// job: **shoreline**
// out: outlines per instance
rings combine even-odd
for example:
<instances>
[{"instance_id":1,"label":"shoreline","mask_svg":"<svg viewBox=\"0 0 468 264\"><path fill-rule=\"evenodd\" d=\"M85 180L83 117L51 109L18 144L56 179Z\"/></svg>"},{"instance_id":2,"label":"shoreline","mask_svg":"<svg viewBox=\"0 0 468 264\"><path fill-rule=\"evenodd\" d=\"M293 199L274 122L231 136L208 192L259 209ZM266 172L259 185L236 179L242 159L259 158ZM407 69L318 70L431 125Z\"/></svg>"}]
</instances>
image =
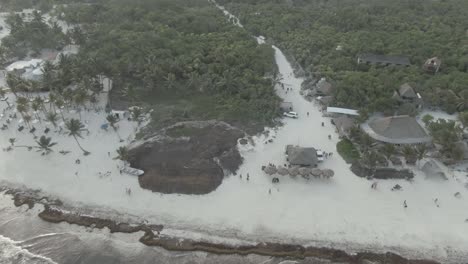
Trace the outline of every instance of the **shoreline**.
<instances>
[{"instance_id":1,"label":"shoreline","mask_svg":"<svg viewBox=\"0 0 468 264\"><path fill-rule=\"evenodd\" d=\"M44 221L57 224L63 222L83 227L102 229L107 228L112 233L125 233L129 234L133 233L144 232L138 241L147 246L159 247L169 251L188 252L198 251L208 253L220 255L240 255L244 256L252 254L257 255L284 258L289 258L301 260L309 257L323 260L355 264L368 263L371 261L374 263L405 264L437 264L441 262L431 260L419 259L407 259L395 253L389 252L384 253L364 252L358 252L354 254L348 253L343 250L325 247L316 247L282 243L262 242L250 245L231 245L224 243L215 243L162 235L159 233L164 229L164 225L142 223L138 224L121 222L108 218L103 218L68 210L66 206L60 200L41 195L39 191L28 189L12 188L5 186L1 186L0 191L12 197L13 203L17 208L26 205L30 209L37 205L43 205L44 209L37 215Z\"/></svg>"}]
</instances>

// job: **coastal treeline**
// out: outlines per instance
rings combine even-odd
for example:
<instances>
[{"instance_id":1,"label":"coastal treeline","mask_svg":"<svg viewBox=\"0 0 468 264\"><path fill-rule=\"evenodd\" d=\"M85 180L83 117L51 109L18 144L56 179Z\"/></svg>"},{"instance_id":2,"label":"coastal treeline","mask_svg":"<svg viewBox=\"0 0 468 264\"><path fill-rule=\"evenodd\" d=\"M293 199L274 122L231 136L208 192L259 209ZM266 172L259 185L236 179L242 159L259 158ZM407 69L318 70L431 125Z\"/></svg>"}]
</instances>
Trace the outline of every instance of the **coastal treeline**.
<instances>
[{"instance_id":1,"label":"coastal treeline","mask_svg":"<svg viewBox=\"0 0 468 264\"><path fill-rule=\"evenodd\" d=\"M68 41L66 36L57 22L48 23L39 11L34 11L26 16L24 13L22 15L13 13L7 16L6 22L7 26L10 30L10 34L2 39L1 48L1 55L3 61L8 60L8 58L25 58L29 53L36 54L40 53L44 49L62 49Z\"/></svg>"},{"instance_id":2,"label":"coastal treeline","mask_svg":"<svg viewBox=\"0 0 468 264\"><path fill-rule=\"evenodd\" d=\"M57 13L61 14L61 18L71 24L80 24L71 34L72 42L80 44L79 61L88 61L87 68L96 74L104 74L114 80L114 88L119 90L120 96L133 104L145 104L153 108L153 124L158 127L181 120L206 119L219 119L242 125L266 125L278 114L277 106L279 101L272 88L272 77L276 70L272 48L267 45L259 45L246 31L231 24L215 6L204 0L187 1L179 0L139 0L135 1L113 0L106 0L86 5L70 5L60 8Z\"/></svg>"},{"instance_id":3,"label":"coastal treeline","mask_svg":"<svg viewBox=\"0 0 468 264\"><path fill-rule=\"evenodd\" d=\"M217 1L238 16L246 28L254 34L264 35L290 54L309 75L315 78L326 77L336 85L334 105L355 108L368 112L380 111L389 114L400 113L415 113L414 109L399 109L397 103L392 97L393 92L402 84L408 82L423 96L426 105L438 107L450 113L467 110L468 94L468 47L467 43L468 31L468 2L463 0L435 1L417 0L413 1L397 0L393 1L381 0L351 0L347 1L331 0L326 1L308 0L274 1L258 0L222 0ZM357 64L357 56L362 53L408 56L412 65L408 67L379 67ZM440 72L434 75L422 71L422 65L428 59L436 56L442 60L442 67Z\"/></svg>"}]
</instances>

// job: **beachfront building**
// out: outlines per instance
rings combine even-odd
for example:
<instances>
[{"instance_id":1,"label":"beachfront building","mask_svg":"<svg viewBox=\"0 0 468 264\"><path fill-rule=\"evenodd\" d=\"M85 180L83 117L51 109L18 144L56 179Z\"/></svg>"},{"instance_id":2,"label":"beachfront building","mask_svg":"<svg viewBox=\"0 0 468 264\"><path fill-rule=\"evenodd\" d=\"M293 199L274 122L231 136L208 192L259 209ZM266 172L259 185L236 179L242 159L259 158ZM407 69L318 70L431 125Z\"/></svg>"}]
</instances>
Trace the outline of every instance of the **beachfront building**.
<instances>
[{"instance_id":1,"label":"beachfront building","mask_svg":"<svg viewBox=\"0 0 468 264\"><path fill-rule=\"evenodd\" d=\"M416 93L412 86L409 83L405 83L398 88L400 89L395 90L393 95L392 98L396 100L401 104L409 103L413 105L418 108L422 107L422 98L419 93Z\"/></svg>"},{"instance_id":2,"label":"beachfront building","mask_svg":"<svg viewBox=\"0 0 468 264\"><path fill-rule=\"evenodd\" d=\"M293 111L293 104L290 102L281 102L280 105L280 110L283 112L288 112Z\"/></svg>"},{"instance_id":3,"label":"beachfront building","mask_svg":"<svg viewBox=\"0 0 468 264\"><path fill-rule=\"evenodd\" d=\"M299 166L316 167L318 163L317 149L310 147L302 147L290 145L287 145L286 148L287 161L292 165Z\"/></svg>"},{"instance_id":4,"label":"beachfront building","mask_svg":"<svg viewBox=\"0 0 468 264\"><path fill-rule=\"evenodd\" d=\"M317 83L315 86L316 86L315 91L315 95L320 96L329 96L331 95L333 91L333 87L331 83L326 80L325 78L321 78Z\"/></svg>"},{"instance_id":5,"label":"beachfront building","mask_svg":"<svg viewBox=\"0 0 468 264\"><path fill-rule=\"evenodd\" d=\"M396 56L382 55L376 54L366 53L358 56L357 63L360 64L369 64L387 66L391 65L402 66L407 66L411 65L411 64L408 58L403 56Z\"/></svg>"},{"instance_id":6,"label":"beachfront building","mask_svg":"<svg viewBox=\"0 0 468 264\"><path fill-rule=\"evenodd\" d=\"M432 160L429 160L425 162L421 169L424 173L426 175L426 179L437 180L446 180L448 179L443 170L436 161Z\"/></svg>"},{"instance_id":7,"label":"beachfront building","mask_svg":"<svg viewBox=\"0 0 468 264\"><path fill-rule=\"evenodd\" d=\"M346 115L342 115L332 119L332 123L335 125L337 133L341 138L346 137L348 137L350 132L352 128L356 126L356 120L352 117Z\"/></svg>"},{"instance_id":8,"label":"beachfront building","mask_svg":"<svg viewBox=\"0 0 468 264\"><path fill-rule=\"evenodd\" d=\"M396 116L375 118L361 125L361 129L371 137L380 142L399 145L416 144L426 144L431 142L431 138L417 121L415 118L407 115L402 115L400 116Z\"/></svg>"},{"instance_id":9,"label":"beachfront building","mask_svg":"<svg viewBox=\"0 0 468 264\"><path fill-rule=\"evenodd\" d=\"M440 70L440 67L442 62L438 57L434 57L426 60L426 61L423 65L423 69L427 72L435 74L436 73Z\"/></svg>"}]
</instances>

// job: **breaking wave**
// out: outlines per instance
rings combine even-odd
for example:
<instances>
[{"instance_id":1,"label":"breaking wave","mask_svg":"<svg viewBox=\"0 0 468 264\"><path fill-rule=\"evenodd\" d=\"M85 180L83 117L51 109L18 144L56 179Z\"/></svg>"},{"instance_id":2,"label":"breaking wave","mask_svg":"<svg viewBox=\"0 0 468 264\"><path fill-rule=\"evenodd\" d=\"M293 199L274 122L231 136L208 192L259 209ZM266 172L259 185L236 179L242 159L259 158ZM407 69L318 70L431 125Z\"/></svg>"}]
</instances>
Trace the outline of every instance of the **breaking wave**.
<instances>
[{"instance_id":1,"label":"breaking wave","mask_svg":"<svg viewBox=\"0 0 468 264\"><path fill-rule=\"evenodd\" d=\"M0 235L0 263L9 264L57 264L57 263L48 258L38 255L33 254L27 250L17 245L18 243L4 236Z\"/></svg>"}]
</instances>

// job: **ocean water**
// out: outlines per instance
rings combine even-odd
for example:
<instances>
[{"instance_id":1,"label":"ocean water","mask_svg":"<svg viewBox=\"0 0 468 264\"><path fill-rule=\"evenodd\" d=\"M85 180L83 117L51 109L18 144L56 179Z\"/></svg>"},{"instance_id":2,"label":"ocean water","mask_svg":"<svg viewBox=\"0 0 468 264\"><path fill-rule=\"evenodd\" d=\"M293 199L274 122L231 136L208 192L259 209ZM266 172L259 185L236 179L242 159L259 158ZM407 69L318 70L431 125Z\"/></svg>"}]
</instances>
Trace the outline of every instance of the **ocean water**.
<instances>
[{"instance_id":1,"label":"ocean water","mask_svg":"<svg viewBox=\"0 0 468 264\"><path fill-rule=\"evenodd\" d=\"M42 206L37 206L31 210L24 206L18 208L14 206L10 196L0 194L0 264L120 264L202 264L216 264L220 263L229 264L245 263L250 264L259 264L328 263L328 262L315 259L297 260L291 260L254 255L243 256L235 255L218 255L201 252L170 252L161 248L145 246L137 241L143 233L127 234L116 233L112 234L107 230L91 229L65 223L55 224L43 221L36 215L42 210Z\"/></svg>"}]
</instances>

